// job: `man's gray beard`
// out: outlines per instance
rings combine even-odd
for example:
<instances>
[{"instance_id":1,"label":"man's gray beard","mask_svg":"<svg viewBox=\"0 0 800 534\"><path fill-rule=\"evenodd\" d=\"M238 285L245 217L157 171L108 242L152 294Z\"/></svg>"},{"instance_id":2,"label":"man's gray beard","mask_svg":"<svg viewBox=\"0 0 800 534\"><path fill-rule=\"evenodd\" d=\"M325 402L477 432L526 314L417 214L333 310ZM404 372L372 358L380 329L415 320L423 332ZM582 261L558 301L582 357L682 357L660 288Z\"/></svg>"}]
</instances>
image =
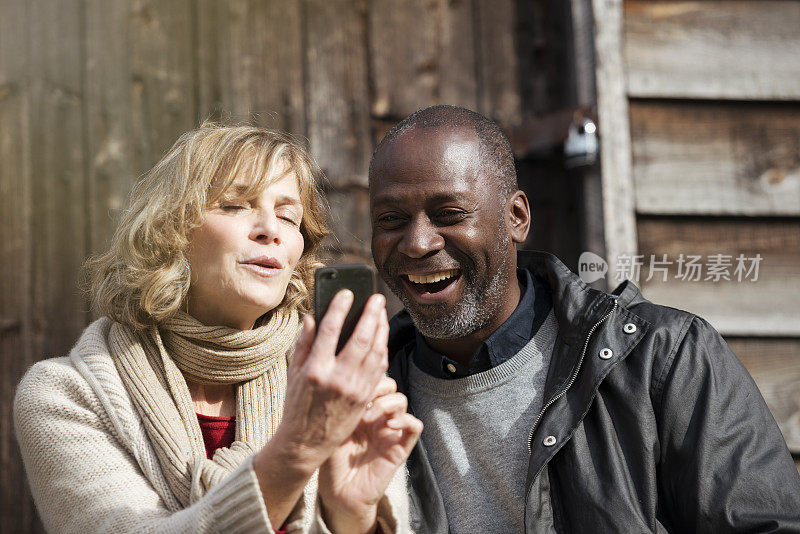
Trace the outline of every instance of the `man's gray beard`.
<instances>
[{"instance_id":1,"label":"man's gray beard","mask_svg":"<svg viewBox=\"0 0 800 534\"><path fill-rule=\"evenodd\" d=\"M509 278L510 265L507 256L501 252L506 247L500 242L496 253L503 258L497 271L485 287L476 287L465 278L465 287L461 298L451 310L443 304L425 306L425 314L421 313L415 302L404 291L397 287L390 287L400 299L409 313L415 326L424 337L435 339L454 339L464 337L486 326L495 315L502 303L501 295L505 294L506 287L504 285ZM509 236L505 235L504 241L509 240Z\"/></svg>"}]
</instances>

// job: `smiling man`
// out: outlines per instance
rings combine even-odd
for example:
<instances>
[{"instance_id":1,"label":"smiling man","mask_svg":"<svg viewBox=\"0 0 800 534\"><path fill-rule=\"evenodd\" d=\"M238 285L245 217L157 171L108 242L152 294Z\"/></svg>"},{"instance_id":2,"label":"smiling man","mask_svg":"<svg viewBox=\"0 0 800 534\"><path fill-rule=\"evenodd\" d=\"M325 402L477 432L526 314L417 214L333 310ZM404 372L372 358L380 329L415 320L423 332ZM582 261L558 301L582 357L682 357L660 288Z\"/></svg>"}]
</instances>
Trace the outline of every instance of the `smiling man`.
<instances>
[{"instance_id":1,"label":"smiling man","mask_svg":"<svg viewBox=\"0 0 800 534\"><path fill-rule=\"evenodd\" d=\"M715 330L697 316L648 303L627 281L610 295L590 289L552 255L515 250L526 238L531 222L528 199L517 187L514 163L508 140L496 124L467 109L437 105L412 114L392 129L376 148L369 170L373 257L381 275L406 308L391 321L390 373L409 399L409 409L426 424L424 432L409 460L413 521L419 533L501 532L800 531L800 479L779 431L751 378Z\"/></svg>"}]
</instances>

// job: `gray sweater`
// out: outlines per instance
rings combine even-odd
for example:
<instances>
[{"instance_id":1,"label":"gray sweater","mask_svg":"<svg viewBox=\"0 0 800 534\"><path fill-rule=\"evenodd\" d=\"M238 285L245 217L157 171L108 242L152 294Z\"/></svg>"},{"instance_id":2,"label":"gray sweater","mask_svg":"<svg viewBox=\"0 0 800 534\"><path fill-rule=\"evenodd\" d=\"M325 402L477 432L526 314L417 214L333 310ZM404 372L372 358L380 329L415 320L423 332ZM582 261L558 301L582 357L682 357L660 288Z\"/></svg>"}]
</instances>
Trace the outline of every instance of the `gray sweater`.
<instances>
[{"instance_id":1,"label":"gray sweater","mask_svg":"<svg viewBox=\"0 0 800 534\"><path fill-rule=\"evenodd\" d=\"M412 363L409 370L409 397L412 410L425 424L422 439L443 498L452 534L482 532L522 532L525 497L525 481L529 457L527 441L529 431L542 406L542 396L550 360L557 333L557 323L551 310L544 322L532 339L511 359L487 371L462 378L451 380L435 378L423 372Z\"/></svg>"}]
</instances>

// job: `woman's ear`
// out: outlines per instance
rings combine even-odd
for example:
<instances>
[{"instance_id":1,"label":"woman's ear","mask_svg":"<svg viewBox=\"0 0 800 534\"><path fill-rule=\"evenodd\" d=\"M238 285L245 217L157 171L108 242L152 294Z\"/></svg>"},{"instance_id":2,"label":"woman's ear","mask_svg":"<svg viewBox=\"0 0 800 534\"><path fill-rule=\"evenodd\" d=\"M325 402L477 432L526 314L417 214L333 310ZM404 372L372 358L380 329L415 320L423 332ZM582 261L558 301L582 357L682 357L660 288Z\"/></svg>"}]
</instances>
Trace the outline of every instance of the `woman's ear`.
<instances>
[{"instance_id":1,"label":"woman's ear","mask_svg":"<svg viewBox=\"0 0 800 534\"><path fill-rule=\"evenodd\" d=\"M509 234L515 243L522 243L526 240L530 227L531 220L529 203L527 197L523 191L519 190L511 195L506 204L506 216Z\"/></svg>"}]
</instances>

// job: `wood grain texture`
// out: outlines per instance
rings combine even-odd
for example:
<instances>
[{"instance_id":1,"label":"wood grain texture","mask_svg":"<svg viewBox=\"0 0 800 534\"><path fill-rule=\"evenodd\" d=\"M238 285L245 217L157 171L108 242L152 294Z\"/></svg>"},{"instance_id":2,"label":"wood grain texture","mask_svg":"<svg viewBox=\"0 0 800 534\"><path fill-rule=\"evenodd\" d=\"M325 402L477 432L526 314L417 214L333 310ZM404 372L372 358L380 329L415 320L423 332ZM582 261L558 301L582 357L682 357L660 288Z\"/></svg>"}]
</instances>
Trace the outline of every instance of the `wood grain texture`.
<instances>
[{"instance_id":1,"label":"wood grain texture","mask_svg":"<svg viewBox=\"0 0 800 534\"><path fill-rule=\"evenodd\" d=\"M338 187L352 184L367 185L367 171L372 149L368 92L365 2L332 2L320 0L305 0L304 15L306 22L306 51L308 131L313 155L333 185Z\"/></svg>"},{"instance_id":2,"label":"wood grain texture","mask_svg":"<svg viewBox=\"0 0 800 534\"><path fill-rule=\"evenodd\" d=\"M85 143L82 47L76 46L63 46L63 43L79 43L82 37L82 11L79 0L71 0L54 3L47 0L29 1L31 27L31 105L32 193L33 199L32 224L33 242L32 299L34 319L33 352L36 359L66 355L89 320L88 305L78 288L81 267L88 250L85 166Z\"/></svg>"},{"instance_id":3,"label":"wood grain texture","mask_svg":"<svg viewBox=\"0 0 800 534\"><path fill-rule=\"evenodd\" d=\"M756 338L727 338L726 341L751 374L778 424L792 454L800 454L800 339L794 338L762 339Z\"/></svg>"},{"instance_id":4,"label":"wood grain texture","mask_svg":"<svg viewBox=\"0 0 800 534\"><path fill-rule=\"evenodd\" d=\"M464 106L473 109L478 108L478 81L476 77L475 37L472 2L464 0L413 0L403 3L402 10L392 0L375 0L369 4L369 46L370 74L374 91L371 110L374 117L400 119L421 108L440 103Z\"/></svg>"},{"instance_id":5,"label":"wood grain texture","mask_svg":"<svg viewBox=\"0 0 800 534\"><path fill-rule=\"evenodd\" d=\"M728 99L797 100L800 96L800 3L791 0L655 1L636 0L625 2L625 58L628 94L637 97Z\"/></svg>"},{"instance_id":6,"label":"wood grain texture","mask_svg":"<svg viewBox=\"0 0 800 534\"><path fill-rule=\"evenodd\" d=\"M31 164L31 79L30 4L13 0L0 0L0 91L0 205L0 263L2 270L0 277L0 532L43 532L30 497L14 434L12 402L17 383L26 369L39 356L33 354L31 341L33 329L31 297L33 243L30 224L32 211Z\"/></svg>"},{"instance_id":7,"label":"wood grain texture","mask_svg":"<svg viewBox=\"0 0 800 534\"><path fill-rule=\"evenodd\" d=\"M648 265L652 254L660 262L665 254L672 263L665 274L654 269L652 278L648 281L649 267L642 267L639 283L645 297L657 303L687 310L703 317L725 335L746 336L800 336L800 309L798 305L800 283L800 220L666 218L639 218L639 253ZM702 256L698 263L703 264L700 282L676 279L680 254ZM736 258L740 253L749 258L761 255L757 280L753 282L754 275L743 276L740 282L735 275ZM730 266L727 270L730 280L706 279L709 274L706 267L713 260L708 257L716 254L729 256Z\"/></svg>"},{"instance_id":8,"label":"wood grain texture","mask_svg":"<svg viewBox=\"0 0 800 534\"><path fill-rule=\"evenodd\" d=\"M371 110L373 116L399 119L418 109L437 103L440 89L439 62L439 12L440 4L430 0L412 0L405 3L405 9L396 9L396 2L389 0L375 0L369 6L369 49L370 71L374 92ZM472 29L467 18L467 31Z\"/></svg>"},{"instance_id":9,"label":"wood grain texture","mask_svg":"<svg viewBox=\"0 0 800 534\"><path fill-rule=\"evenodd\" d=\"M195 122L195 110L190 1L162 2L155 0L86 0L86 61L85 96L87 100L89 183L89 202L91 210L91 250L98 251L107 247L121 209L126 206L130 189L140 175L151 167L166 151L182 133L192 128Z\"/></svg>"},{"instance_id":10,"label":"wood grain texture","mask_svg":"<svg viewBox=\"0 0 800 534\"><path fill-rule=\"evenodd\" d=\"M595 24L596 81L598 110L598 131L600 138L600 148L604 227L607 258L615 258L627 254L635 254L637 244L634 205L634 191L631 164L631 144L628 117L628 101L625 93L622 54L623 29L622 25L623 11L622 0L592 0Z\"/></svg>"},{"instance_id":11,"label":"wood grain texture","mask_svg":"<svg viewBox=\"0 0 800 534\"><path fill-rule=\"evenodd\" d=\"M326 242L326 248L336 254L351 254L366 258L371 264L371 250L370 246L371 232L368 191L366 187L355 185L347 187L328 191L326 197L330 207L330 228L333 234L332 238Z\"/></svg>"},{"instance_id":12,"label":"wood grain texture","mask_svg":"<svg viewBox=\"0 0 800 534\"><path fill-rule=\"evenodd\" d=\"M480 97L479 102L479 111L505 127L512 126L521 123L521 100L518 69L519 65L515 39L516 14L515 10L516 2L512 0L475 0L478 42L477 60L479 68Z\"/></svg>"},{"instance_id":13,"label":"wood grain texture","mask_svg":"<svg viewBox=\"0 0 800 534\"><path fill-rule=\"evenodd\" d=\"M290 0L237 0L222 2L215 0L199 0L197 10L197 45L199 112L199 119L211 118L228 122L247 122L305 136L305 116L301 3Z\"/></svg>"},{"instance_id":14,"label":"wood grain texture","mask_svg":"<svg viewBox=\"0 0 800 534\"><path fill-rule=\"evenodd\" d=\"M651 214L774 215L800 215L800 106L778 104L635 101L630 103L630 117L637 212Z\"/></svg>"}]
</instances>

